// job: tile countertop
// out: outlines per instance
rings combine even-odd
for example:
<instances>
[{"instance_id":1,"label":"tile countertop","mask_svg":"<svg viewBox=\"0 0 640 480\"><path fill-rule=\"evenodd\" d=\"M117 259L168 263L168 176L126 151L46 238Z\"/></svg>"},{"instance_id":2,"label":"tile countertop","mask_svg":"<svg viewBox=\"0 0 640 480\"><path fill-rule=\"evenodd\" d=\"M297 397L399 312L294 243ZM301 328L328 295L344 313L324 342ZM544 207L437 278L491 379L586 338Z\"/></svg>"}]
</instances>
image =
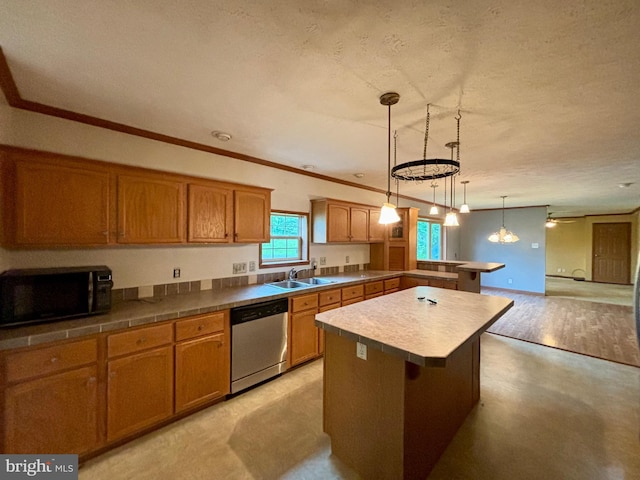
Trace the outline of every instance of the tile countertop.
<instances>
[{"instance_id":1,"label":"tile countertop","mask_svg":"<svg viewBox=\"0 0 640 480\"><path fill-rule=\"evenodd\" d=\"M265 284L253 285L215 290L207 290L186 294L126 301L114 305L109 313L76 319L12 328L0 329L0 350L22 347L89 335L205 313L271 300L377 280L396 277L404 273L398 272L364 270L321 277L335 282L330 284L313 286L292 290L285 290ZM430 272L424 271L427 277Z\"/></svg>"},{"instance_id":2,"label":"tile countertop","mask_svg":"<svg viewBox=\"0 0 640 480\"><path fill-rule=\"evenodd\" d=\"M481 295L467 292L429 287L416 287L315 315L316 326L349 339L422 366L445 367L447 357L468 341L477 337L513 306L513 300L504 297ZM426 298L437 300L436 306L430 303ZM425 301L417 298L425 296Z\"/></svg>"}]
</instances>

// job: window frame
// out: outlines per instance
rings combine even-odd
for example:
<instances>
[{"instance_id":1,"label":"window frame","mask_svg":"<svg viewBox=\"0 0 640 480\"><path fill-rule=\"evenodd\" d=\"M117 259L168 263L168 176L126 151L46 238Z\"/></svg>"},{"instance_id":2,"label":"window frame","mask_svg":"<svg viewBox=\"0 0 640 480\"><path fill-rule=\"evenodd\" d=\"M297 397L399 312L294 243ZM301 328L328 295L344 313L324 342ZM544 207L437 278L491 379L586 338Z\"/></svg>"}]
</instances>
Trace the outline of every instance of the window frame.
<instances>
[{"instance_id":1,"label":"window frame","mask_svg":"<svg viewBox=\"0 0 640 480\"><path fill-rule=\"evenodd\" d=\"M272 261L264 260L262 254L263 244L268 242L259 243L259 268L275 268L302 265L309 265L310 231L309 213L305 212L278 210L270 210L270 230L271 228L271 215L293 215L298 216L303 223L300 229L301 235L298 237L287 237L270 235L270 241L274 238L298 238L300 243L300 252L301 258L297 260L292 260L284 259L281 261Z\"/></svg>"},{"instance_id":2,"label":"window frame","mask_svg":"<svg viewBox=\"0 0 640 480\"><path fill-rule=\"evenodd\" d=\"M418 258L419 251L418 250L418 240L417 238L419 229L417 225L416 229L416 261L420 262L421 261L425 262L432 261L439 261L443 260L444 256L444 246L446 242L444 237L446 228L445 230L442 220L425 217L418 217L418 225L422 222L426 222L429 226L428 230L427 249L427 259L422 259ZM431 245L432 225L436 224L440 225L440 258L437 259L431 258Z\"/></svg>"}]
</instances>

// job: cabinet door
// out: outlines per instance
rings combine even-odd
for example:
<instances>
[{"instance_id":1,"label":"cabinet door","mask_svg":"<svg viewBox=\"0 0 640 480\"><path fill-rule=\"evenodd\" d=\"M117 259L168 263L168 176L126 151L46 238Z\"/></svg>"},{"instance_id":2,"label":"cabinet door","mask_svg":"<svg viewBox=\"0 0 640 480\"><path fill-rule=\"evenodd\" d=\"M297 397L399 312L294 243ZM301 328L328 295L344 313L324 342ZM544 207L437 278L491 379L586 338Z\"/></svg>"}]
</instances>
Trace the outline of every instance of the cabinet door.
<instances>
[{"instance_id":1,"label":"cabinet door","mask_svg":"<svg viewBox=\"0 0 640 480\"><path fill-rule=\"evenodd\" d=\"M379 243L384 242L386 233L385 225L379 223L380 213L380 209L369 209L369 237L368 241L374 243Z\"/></svg>"},{"instance_id":2,"label":"cabinet door","mask_svg":"<svg viewBox=\"0 0 640 480\"><path fill-rule=\"evenodd\" d=\"M22 245L54 246L61 245L96 245L107 244L109 240L109 174L103 171L27 162L18 162L16 166L15 191L15 244Z\"/></svg>"},{"instance_id":3,"label":"cabinet door","mask_svg":"<svg viewBox=\"0 0 640 480\"><path fill-rule=\"evenodd\" d=\"M231 235L233 228L233 194L232 190L219 187L190 184L188 199L188 242L217 243L231 243Z\"/></svg>"},{"instance_id":4,"label":"cabinet door","mask_svg":"<svg viewBox=\"0 0 640 480\"><path fill-rule=\"evenodd\" d=\"M99 441L96 366L89 366L18 384L7 388L4 394L5 406L3 414L4 436L3 453L81 454L97 447Z\"/></svg>"},{"instance_id":5,"label":"cabinet door","mask_svg":"<svg viewBox=\"0 0 640 480\"><path fill-rule=\"evenodd\" d=\"M176 400L175 411L179 412L213 399L221 397L229 393L230 383L229 350L224 333L220 333L190 341L178 343L175 348L176 360L175 396Z\"/></svg>"},{"instance_id":6,"label":"cabinet door","mask_svg":"<svg viewBox=\"0 0 640 480\"><path fill-rule=\"evenodd\" d=\"M399 222L389 225L389 242L405 242L408 240L409 228L409 213L407 209L403 208L398 208L397 212L401 220Z\"/></svg>"},{"instance_id":7,"label":"cabinet door","mask_svg":"<svg viewBox=\"0 0 640 480\"><path fill-rule=\"evenodd\" d=\"M291 366L298 364L316 357L318 354L319 343L318 336L318 330L314 323L315 319L316 310L304 311L306 312L294 313L290 315L291 333L291 341L290 345L291 349Z\"/></svg>"},{"instance_id":8,"label":"cabinet door","mask_svg":"<svg viewBox=\"0 0 640 480\"><path fill-rule=\"evenodd\" d=\"M369 241L369 208L351 207L350 212L351 219L350 222L350 242L360 242L365 243Z\"/></svg>"},{"instance_id":9,"label":"cabinet door","mask_svg":"<svg viewBox=\"0 0 640 480\"><path fill-rule=\"evenodd\" d=\"M176 181L157 179L147 176L143 177L120 175L118 179L118 243L179 243L185 241L184 209L185 199L184 183Z\"/></svg>"},{"instance_id":10,"label":"cabinet door","mask_svg":"<svg viewBox=\"0 0 640 480\"><path fill-rule=\"evenodd\" d=\"M173 413L173 346L168 346L114 360L108 362L107 407L107 440L111 441L142 429L168 417Z\"/></svg>"},{"instance_id":11,"label":"cabinet door","mask_svg":"<svg viewBox=\"0 0 640 480\"><path fill-rule=\"evenodd\" d=\"M270 195L268 192L252 190L234 190L234 242L239 243L261 243L268 242L270 237Z\"/></svg>"},{"instance_id":12,"label":"cabinet door","mask_svg":"<svg viewBox=\"0 0 640 480\"><path fill-rule=\"evenodd\" d=\"M350 207L336 204L327 204L327 242L350 242Z\"/></svg>"}]
</instances>

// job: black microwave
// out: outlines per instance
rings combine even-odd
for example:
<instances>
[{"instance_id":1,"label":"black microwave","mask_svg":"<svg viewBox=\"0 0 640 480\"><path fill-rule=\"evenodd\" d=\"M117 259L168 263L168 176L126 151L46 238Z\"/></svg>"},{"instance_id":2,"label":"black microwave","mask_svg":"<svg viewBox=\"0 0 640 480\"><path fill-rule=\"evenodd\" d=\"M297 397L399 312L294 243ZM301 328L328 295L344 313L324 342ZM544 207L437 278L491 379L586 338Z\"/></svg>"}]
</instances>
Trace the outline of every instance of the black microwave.
<instances>
[{"instance_id":1,"label":"black microwave","mask_svg":"<svg viewBox=\"0 0 640 480\"><path fill-rule=\"evenodd\" d=\"M0 327L5 327L59 320L108 312L111 306L112 271L105 266L23 269L8 270L0 274Z\"/></svg>"}]
</instances>

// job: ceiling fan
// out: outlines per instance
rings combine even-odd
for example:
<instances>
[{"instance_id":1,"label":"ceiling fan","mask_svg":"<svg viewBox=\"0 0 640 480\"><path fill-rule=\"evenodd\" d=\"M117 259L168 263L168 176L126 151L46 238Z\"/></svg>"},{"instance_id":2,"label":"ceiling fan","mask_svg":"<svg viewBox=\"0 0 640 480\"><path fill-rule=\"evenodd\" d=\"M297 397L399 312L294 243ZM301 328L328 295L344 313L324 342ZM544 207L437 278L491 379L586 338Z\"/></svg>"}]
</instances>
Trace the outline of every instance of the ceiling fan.
<instances>
[{"instance_id":1,"label":"ceiling fan","mask_svg":"<svg viewBox=\"0 0 640 480\"><path fill-rule=\"evenodd\" d=\"M545 222L545 227L548 228L552 228L556 226L558 224L566 224L575 223L575 220L571 220L559 219L552 218L552 212L549 212L547 218Z\"/></svg>"}]
</instances>

